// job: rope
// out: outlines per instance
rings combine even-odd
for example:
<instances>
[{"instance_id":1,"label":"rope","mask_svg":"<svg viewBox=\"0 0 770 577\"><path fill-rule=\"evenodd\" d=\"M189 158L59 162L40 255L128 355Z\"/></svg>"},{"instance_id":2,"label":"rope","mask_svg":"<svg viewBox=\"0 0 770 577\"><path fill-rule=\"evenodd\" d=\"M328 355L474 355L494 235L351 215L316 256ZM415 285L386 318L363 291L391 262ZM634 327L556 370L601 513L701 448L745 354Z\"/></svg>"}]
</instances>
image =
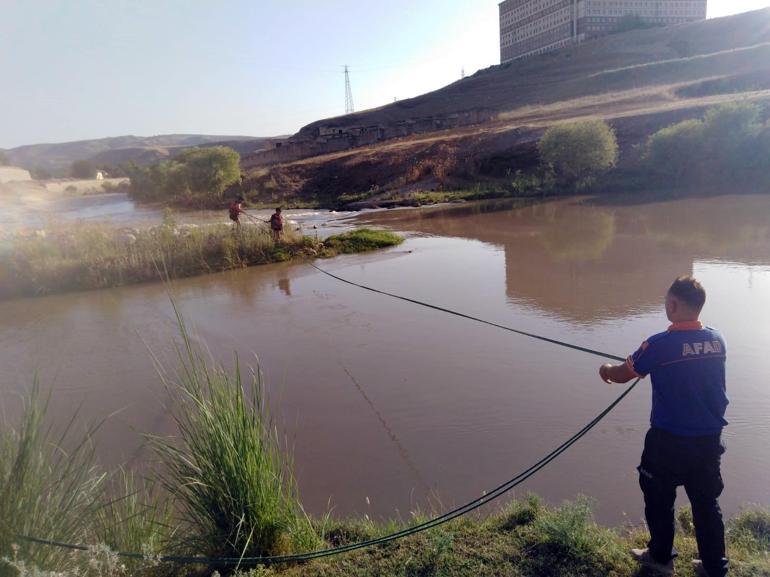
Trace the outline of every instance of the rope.
<instances>
[{"instance_id":1,"label":"rope","mask_svg":"<svg viewBox=\"0 0 770 577\"><path fill-rule=\"evenodd\" d=\"M637 378L629 387L606 408L576 433L537 462L519 473L509 480L479 497L463 505L427 521L385 536L346 545L299 554L274 556L246 557L166 556L161 556L157 560L161 562L184 564L200 564L222 566L237 566L268 565L307 561L341 554L387 543L402 539L442 525L471 512L499 498L527 480L549 464L587 434L613 410L634 389L641 379ZM623 361L621 357L616 356L505 326L438 306L379 290L344 279L322 269L311 263L319 271L341 282L373 292L478 322L542 341L601 357ZM28 536L16 535L19 539L43 545L83 551L89 550L87 546L67 543ZM115 552L119 557L141 559L146 556L135 552Z\"/></svg>"},{"instance_id":2,"label":"rope","mask_svg":"<svg viewBox=\"0 0 770 577\"><path fill-rule=\"evenodd\" d=\"M312 263L309 263L313 268L326 275L341 282L369 291L442 312L477 322L524 336L542 341L559 346L575 350L603 358L625 362L626 359L618 356L551 338L510 327L489 321L463 313L428 303L381 290L351 281L336 275L319 267Z\"/></svg>"}]
</instances>

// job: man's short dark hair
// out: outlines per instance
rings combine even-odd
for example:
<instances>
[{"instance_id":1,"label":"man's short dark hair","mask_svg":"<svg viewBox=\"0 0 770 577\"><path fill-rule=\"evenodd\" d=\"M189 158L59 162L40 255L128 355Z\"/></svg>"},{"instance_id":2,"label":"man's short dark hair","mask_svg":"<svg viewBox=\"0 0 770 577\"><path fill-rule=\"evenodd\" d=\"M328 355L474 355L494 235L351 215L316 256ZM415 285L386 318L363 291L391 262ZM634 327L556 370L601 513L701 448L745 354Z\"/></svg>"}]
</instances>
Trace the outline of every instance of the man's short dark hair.
<instances>
[{"instance_id":1,"label":"man's short dark hair","mask_svg":"<svg viewBox=\"0 0 770 577\"><path fill-rule=\"evenodd\" d=\"M691 276L681 276L674 281L669 290L669 293L677 298L696 311L700 312L704 305L706 300L706 292L701 283Z\"/></svg>"}]
</instances>

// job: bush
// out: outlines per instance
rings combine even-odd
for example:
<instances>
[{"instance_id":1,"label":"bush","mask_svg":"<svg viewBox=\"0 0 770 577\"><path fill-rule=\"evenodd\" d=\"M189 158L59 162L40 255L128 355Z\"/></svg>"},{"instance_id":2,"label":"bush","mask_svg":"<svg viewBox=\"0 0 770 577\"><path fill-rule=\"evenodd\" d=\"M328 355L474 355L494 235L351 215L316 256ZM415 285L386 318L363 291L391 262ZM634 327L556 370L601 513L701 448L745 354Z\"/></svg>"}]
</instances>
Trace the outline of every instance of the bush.
<instances>
[{"instance_id":1,"label":"bush","mask_svg":"<svg viewBox=\"0 0 770 577\"><path fill-rule=\"evenodd\" d=\"M0 151L0 166L5 166L10 164L10 161L6 152L1 150Z\"/></svg>"},{"instance_id":2,"label":"bush","mask_svg":"<svg viewBox=\"0 0 770 577\"><path fill-rule=\"evenodd\" d=\"M688 181L694 184L702 181L741 182L749 182L765 175L770 161L770 138L760 123L761 110L758 105L746 101L721 105L708 110L702 119L687 120L659 130L649 138L644 158L645 166L649 173L661 179L671 180L676 186Z\"/></svg>"},{"instance_id":3,"label":"bush","mask_svg":"<svg viewBox=\"0 0 770 577\"><path fill-rule=\"evenodd\" d=\"M744 172L750 167L754 153L754 144L762 128L760 117L761 111L758 105L748 102L737 102L718 106L707 111L704 117L704 157L712 172L716 171L720 172L722 177L730 181L745 176Z\"/></svg>"},{"instance_id":4,"label":"bush","mask_svg":"<svg viewBox=\"0 0 770 577\"><path fill-rule=\"evenodd\" d=\"M686 177L693 177L699 173L703 157L703 143L705 132L704 121L692 119L661 129L649 138L645 158L648 168L654 173L671 179L678 185Z\"/></svg>"},{"instance_id":5,"label":"bush","mask_svg":"<svg viewBox=\"0 0 770 577\"><path fill-rule=\"evenodd\" d=\"M614 130L606 123L598 120L558 125L548 129L541 139L538 146L542 163L546 169L552 171L563 184L579 189L592 185L596 177L604 173L616 165L618 156L618 145Z\"/></svg>"}]
</instances>

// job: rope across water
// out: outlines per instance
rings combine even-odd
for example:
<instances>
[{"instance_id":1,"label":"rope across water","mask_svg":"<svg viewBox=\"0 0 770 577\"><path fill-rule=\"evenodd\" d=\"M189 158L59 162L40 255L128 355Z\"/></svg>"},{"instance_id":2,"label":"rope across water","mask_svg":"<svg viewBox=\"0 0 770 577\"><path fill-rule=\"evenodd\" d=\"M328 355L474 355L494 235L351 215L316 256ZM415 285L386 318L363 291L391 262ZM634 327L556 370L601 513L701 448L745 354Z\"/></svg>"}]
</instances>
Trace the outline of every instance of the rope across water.
<instances>
[{"instance_id":1,"label":"rope across water","mask_svg":"<svg viewBox=\"0 0 770 577\"><path fill-rule=\"evenodd\" d=\"M333 548L319 550L301 554L276 556L247 557L161 556L158 561L182 564L199 564L223 566L245 566L279 564L306 561L336 555L391 542L434 528L475 510L497 499L525 481L552 462L588 433L612 411L636 386L641 379L637 379L606 408L577 432L538 461L509 480L469 502L463 505L427 521L385 536ZM621 357L505 326L455 311L362 285L337 276L314 265L310 265L321 272L339 281L373 292L471 320L542 341L605 358L623 361ZM87 551L88 546L18 535L17 538L44 545ZM144 555L134 552L116 552L119 557L142 559Z\"/></svg>"},{"instance_id":2,"label":"rope across water","mask_svg":"<svg viewBox=\"0 0 770 577\"><path fill-rule=\"evenodd\" d=\"M428 303L381 290L351 281L336 275L319 267L314 264L310 263L311 266L323 274L341 282L375 293L387 296L434 310L446 313L517 334L563 347L575 350L603 358L623 362L627 359L618 356L555 339L517 329L496 323L453 310Z\"/></svg>"}]
</instances>

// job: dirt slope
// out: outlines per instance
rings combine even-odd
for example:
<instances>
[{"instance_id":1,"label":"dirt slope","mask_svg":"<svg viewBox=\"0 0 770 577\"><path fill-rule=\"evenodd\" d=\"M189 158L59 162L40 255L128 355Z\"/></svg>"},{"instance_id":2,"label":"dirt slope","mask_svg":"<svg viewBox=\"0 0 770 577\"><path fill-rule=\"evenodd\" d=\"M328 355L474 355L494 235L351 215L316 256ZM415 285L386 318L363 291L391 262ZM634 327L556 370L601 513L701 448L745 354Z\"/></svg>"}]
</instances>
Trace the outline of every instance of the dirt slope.
<instances>
[{"instance_id":1,"label":"dirt slope","mask_svg":"<svg viewBox=\"0 0 770 577\"><path fill-rule=\"evenodd\" d=\"M333 206L340 195L397 195L416 190L466 187L492 180L506 179L518 169L526 170L537 163L536 141L546 127L558 122L597 117L607 119L617 130L622 152L621 163L630 159L629 151L656 130L674 122L699 115L708 106L737 99L770 100L770 8L736 16L665 28L641 30L598 39L561 51L489 69L437 91L385 107L308 125L292 138L309 138L316 127L333 123L343 125L383 124L426 115L445 114L479 105L496 109L497 119L477 126L408 136L348 150L270 166L251 165L249 156L243 159L250 196L268 202L310 200Z\"/></svg>"},{"instance_id":2,"label":"dirt slope","mask_svg":"<svg viewBox=\"0 0 770 577\"><path fill-rule=\"evenodd\" d=\"M626 90L647 86L697 80L720 75L735 75L770 66L770 46L757 46L770 42L770 8L734 16L661 28L646 29L608 36L556 52L482 70L472 76L430 93L375 109L313 123L303 128L298 135L309 134L318 124L361 125L382 124L416 117L448 113L478 107L488 107L502 112L533 104L549 104L610 91Z\"/></svg>"}]
</instances>

